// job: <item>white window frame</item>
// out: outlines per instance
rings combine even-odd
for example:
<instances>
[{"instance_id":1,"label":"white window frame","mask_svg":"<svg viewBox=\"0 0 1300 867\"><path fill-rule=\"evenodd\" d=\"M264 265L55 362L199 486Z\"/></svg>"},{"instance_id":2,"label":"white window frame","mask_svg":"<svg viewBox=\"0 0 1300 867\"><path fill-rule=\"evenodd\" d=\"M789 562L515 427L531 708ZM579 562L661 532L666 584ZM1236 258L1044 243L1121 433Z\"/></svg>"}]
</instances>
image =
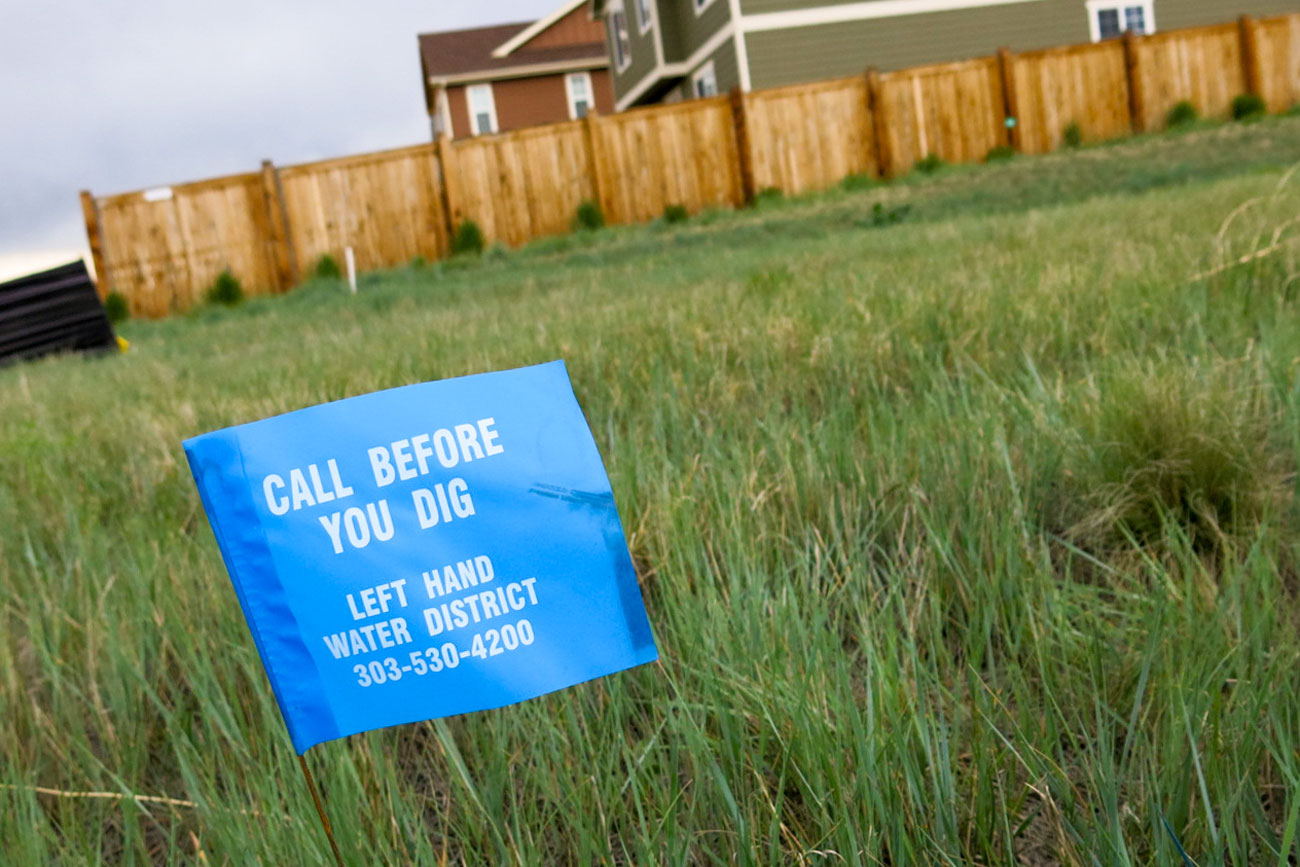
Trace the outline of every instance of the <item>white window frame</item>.
<instances>
[{"instance_id":1,"label":"white window frame","mask_svg":"<svg viewBox=\"0 0 1300 867\"><path fill-rule=\"evenodd\" d=\"M616 8L611 8L607 17L609 36L613 45L616 70L620 74L632 64L632 56L630 34L627 25L626 14L621 4ZM620 31L618 24L619 19L623 25Z\"/></svg>"},{"instance_id":2,"label":"white window frame","mask_svg":"<svg viewBox=\"0 0 1300 867\"><path fill-rule=\"evenodd\" d=\"M715 65L713 60L709 60L698 69L691 77L691 92L692 98L705 98L718 95L718 89ZM712 83L713 94L705 96L699 93L699 84L706 79L710 80Z\"/></svg>"},{"instance_id":3,"label":"white window frame","mask_svg":"<svg viewBox=\"0 0 1300 867\"><path fill-rule=\"evenodd\" d=\"M695 15L698 17L716 1L714 0L691 0Z\"/></svg>"},{"instance_id":4,"label":"white window frame","mask_svg":"<svg viewBox=\"0 0 1300 867\"><path fill-rule=\"evenodd\" d=\"M586 90L587 114L595 114L595 98L592 80L589 71L572 72L565 75L565 85L569 116L570 120L576 120L580 119L577 109L577 100L573 86L575 80L586 80Z\"/></svg>"},{"instance_id":5,"label":"white window frame","mask_svg":"<svg viewBox=\"0 0 1300 867\"><path fill-rule=\"evenodd\" d=\"M1157 31L1155 17L1154 0L1087 0L1086 7L1088 16L1091 41L1095 43L1102 40L1100 29L1099 12L1107 10L1118 11L1121 35L1129 29L1125 9L1133 7L1142 7L1146 35Z\"/></svg>"},{"instance_id":6,"label":"white window frame","mask_svg":"<svg viewBox=\"0 0 1300 867\"><path fill-rule=\"evenodd\" d=\"M499 132L499 127L493 88L491 82L485 82L466 86L466 98L467 112L469 116L469 128L472 136L477 136L487 134L494 134ZM480 112L476 110L474 95L475 91L487 94L486 113L489 117L490 127L487 131L478 129L477 117Z\"/></svg>"},{"instance_id":7,"label":"white window frame","mask_svg":"<svg viewBox=\"0 0 1300 867\"><path fill-rule=\"evenodd\" d=\"M638 34L643 36L651 30L654 24L655 12L654 0L632 0L636 8L636 15L638 23Z\"/></svg>"}]
</instances>

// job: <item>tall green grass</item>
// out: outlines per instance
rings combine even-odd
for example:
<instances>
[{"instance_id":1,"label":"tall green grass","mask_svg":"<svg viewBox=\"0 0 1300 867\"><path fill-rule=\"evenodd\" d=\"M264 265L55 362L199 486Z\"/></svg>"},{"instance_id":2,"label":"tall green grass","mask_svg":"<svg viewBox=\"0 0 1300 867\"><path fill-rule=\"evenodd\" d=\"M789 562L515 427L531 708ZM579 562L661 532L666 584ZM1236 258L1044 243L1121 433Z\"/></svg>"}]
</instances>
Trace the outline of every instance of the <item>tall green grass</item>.
<instances>
[{"instance_id":1,"label":"tall green grass","mask_svg":"<svg viewBox=\"0 0 1300 867\"><path fill-rule=\"evenodd\" d=\"M610 470L663 662L499 711L370 733L321 746L308 755L349 863L892 864L1183 864L1173 838L1200 864L1284 864L1300 856L1300 655L1294 470L1300 449L1300 321L1287 252L1196 280L1258 228L1244 220L1215 241L1224 217L1240 203L1269 193L1300 151L1300 119L1270 121L971 169L951 168L901 183L784 201L757 210L555 239L504 255L365 276L356 297L323 280L285 296L158 322L123 324L133 350L115 359L58 359L0 371L0 858L15 863L324 864L329 853L178 447L184 436L326 400L422 380L564 357ZM178 797L196 806L52 795L34 788ZM1294 215L1300 187L1269 200ZM876 205L906 216L882 225Z\"/></svg>"}]
</instances>

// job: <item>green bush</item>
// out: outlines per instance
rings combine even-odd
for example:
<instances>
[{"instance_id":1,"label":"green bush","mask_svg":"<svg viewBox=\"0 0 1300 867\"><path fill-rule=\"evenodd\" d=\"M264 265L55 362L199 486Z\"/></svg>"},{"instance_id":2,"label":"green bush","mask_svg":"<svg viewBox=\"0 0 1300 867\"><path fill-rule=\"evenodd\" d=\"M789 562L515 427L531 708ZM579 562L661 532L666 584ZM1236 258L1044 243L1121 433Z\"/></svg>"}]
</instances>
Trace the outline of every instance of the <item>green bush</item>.
<instances>
[{"instance_id":1,"label":"green bush","mask_svg":"<svg viewBox=\"0 0 1300 867\"><path fill-rule=\"evenodd\" d=\"M1134 541L1143 546L1160 545L1168 527L1175 527L1200 550L1218 550L1236 529L1253 526L1279 506L1288 495L1293 460L1284 438L1276 436L1278 410L1264 385L1231 373L1210 373L1182 365L1156 365L1124 370L1109 376L1067 411L1074 430L1081 434L1067 451L1064 469L1073 498L1069 534L1097 551L1124 546Z\"/></svg>"},{"instance_id":2,"label":"green bush","mask_svg":"<svg viewBox=\"0 0 1300 867\"><path fill-rule=\"evenodd\" d=\"M427 267L428 263L424 257L420 255L417 255L412 258L408 264L408 267L413 270L422 270Z\"/></svg>"},{"instance_id":3,"label":"green bush","mask_svg":"<svg viewBox=\"0 0 1300 867\"><path fill-rule=\"evenodd\" d=\"M458 226L452 240L451 247L452 256L470 255L474 256L481 255L485 246L485 239L482 231L478 224L472 219L465 219Z\"/></svg>"},{"instance_id":4,"label":"green bush","mask_svg":"<svg viewBox=\"0 0 1300 867\"><path fill-rule=\"evenodd\" d=\"M104 301L104 307L108 320L114 324L125 321L130 317L129 305L124 295L116 291L110 291Z\"/></svg>"},{"instance_id":5,"label":"green bush","mask_svg":"<svg viewBox=\"0 0 1300 867\"><path fill-rule=\"evenodd\" d=\"M331 254L327 253L319 257L313 269L313 277L317 279L326 280L338 280L342 278L342 271L336 259Z\"/></svg>"},{"instance_id":6,"label":"green bush","mask_svg":"<svg viewBox=\"0 0 1300 867\"><path fill-rule=\"evenodd\" d=\"M1078 149L1083 143L1083 136L1081 128L1077 122L1071 122L1063 129L1062 140L1064 146L1071 149Z\"/></svg>"},{"instance_id":7,"label":"green bush","mask_svg":"<svg viewBox=\"0 0 1300 867\"><path fill-rule=\"evenodd\" d=\"M591 200L584 200L577 207L573 222L574 231L592 231L604 228L605 220L599 204Z\"/></svg>"},{"instance_id":8,"label":"green bush","mask_svg":"<svg viewBox=\"0 0 1300 867\"><path fill-rule=\"evenodd\" d=\"M874 176L868 173L857 173L846 176L840 183L841 189L851 192L865 190L874 188L879 185L880 181Z\"/></svg>"},{"instance_id":9,"label":"green bush","mask_svg":"<svg viewBox=\"0 0 1300 867\"><path fill-rule=\"evenodd\" d=\"M226 269L219 274L205 293L204 298L208 303L231 307L241 304L245 297L245 291L239 279L232 274L230 270Z\"/></svg>"},{"instance_id":10,"label":"green bush","mask_svg":"<svg viewBox=\"0 0 1300 867\"><path fill-rule=\"evenodd\" d=\"M1008 160L1013 158L1016 152L1011 146L1005 145L999 145L990 149L986 155L985 160L988 163Z\"/></svg>"},{"instance_id":11,"label":"green bush","mask_svg":"<svg viewBox=\"0 0 1300 867\"><path fill-rule=\"evenodd\" d=\"M1196 122L1199 118L1199 112L1193 103L1187 100L1182 100L1174 105L1169 111L1166 117L1166 123L1169 128L1177 128L1186 126Z\"/></svg>"},{"instance_id":12,"label":"green bush","mask_svg":"<svg viewBox=\"0 0 1300 867\"><path fill-rule=\"evenodd\" d=\"M663 218L664 222L670 224L674 224L686 222L689 218L689 213L686 207L680 204L669 204L664 208Z\"/></svg>"},{"instance_id":13,"label":"green bush","mask_svg":"<svg viewBox=\"0 0 1300 867\"><path fill-rule=\"evenodd\" d=\"M1243 93L1233 99L1231 108L1233 120L1242 121L1254 119L1266 114L1267 107L1262 97L1253 93Z\"/></svg>"},{"instance_id":14,"label":"green bush","mask_svg":"<svg viewBox=\"0 0 1300 867\"><path fill-rule=\"evenodd\" d=\"M945 165L941 157L934 153L930 153L915 164L915 169L920 172L926 174L931 174L937 171Z\"/></svg>"}]
</instances>

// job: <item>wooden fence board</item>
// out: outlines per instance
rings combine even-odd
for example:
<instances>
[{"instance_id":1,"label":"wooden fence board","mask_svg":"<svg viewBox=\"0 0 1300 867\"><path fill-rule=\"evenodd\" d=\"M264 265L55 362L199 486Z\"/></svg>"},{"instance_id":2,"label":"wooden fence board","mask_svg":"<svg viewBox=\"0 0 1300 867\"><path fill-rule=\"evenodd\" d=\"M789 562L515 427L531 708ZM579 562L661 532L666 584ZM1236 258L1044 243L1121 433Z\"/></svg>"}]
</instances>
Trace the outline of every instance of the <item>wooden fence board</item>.
<instances>
[{"instance_id":1,"label":"wooden fence board","mask_svg":"<svg viewBox=\"0 0 1300 867\"><path fill-rule=\"evenodd\" d=\"M919 161L932 154L948 162L975 162L983 159L991 149L1004 142L1005 117L997 57L977 59L881 74L881 110L885 112L889 140L886 147L889 163L887 173L893 175L908 171Z\"/></svg>"},{"instance_id":2,"label":"wooden fence board","mask_svg":"<svg viewBox=\"0 0 1300 867\"><path fill-rule=\"evenodd\" d=\"M789 195L832 187L848 176L875 171L874 138L867 106L867 88L865 76L754 92L744 100L748 118L749 146L756 189L777 188Z\"/></svg>"},{"instance_id":3,"label":"wooden fence board","mask_svg":"<svg viewBox=\"0 0 1300 867\"><path fill-rule=\"evenodd\" d=\"M740 206L744 201L730 100L725 96L636 111L596 119L592 132L610 185L604 192L608 204L607 220L614 223L641 222L661 216L668 205L682 205L693 213L712 206Z\"/></svg>"},{"instance_id":4,"label":"wooden fence board","mask_svg":"<svg viewBox=\"0 0 1300 867\"><path fill-rule=\"evenodd\" d=\"M588 142L580 123L567 123L527 129L501 135L452 142L455 200L453 219L456 224L469 217L476 221L487 240L517 246L535 238L569 231L580 202L596 199Z\"/></svg>"},{"instance_id":5,"label":"wooden fence board","mask_svg":"<svg viewBox=\"0 0 1300 867\"><path fill-rule=\"evenodd\" d=\"M1155 131L1165 127L1167 114L1174 105L1185 100L1190 101L1204 117L1224 119L1230 116L1232 99L1247 89L1242 59L1240 31L1236 21L1223 25L1165 32L1139 38L1136 42L1138 86L1142 91L1141 116L1136 120L1140 131Z\"/></svg>"},{"instance_id":6,"label":"wooden fence board","mask_svg":"<svg viewBox=\"0 0 1300 867\"><path fill-rule=\"evenodd\" d=\"M1284 111L1300 103L1300 15L1289 15L1257 21L1257 61L1262 85L1260 94L1265 100L1271 113Z\"/></svg>"},{"instance_id":7,"label":"wooden fence board","mask_svg":"<svg viewBox=\"0 0 1300 867\"><path fill-rule=\"evenodd\" d=\"M1131 131L1127 77L1123 44L1116 39L1085 46L1071 46L1013 55L1011 63L1020 112L1017 119L1021 148L1025 153L1045 153L1060 148L1067 126L1077 124L1084 142L1096 142L1119 138Z\"/></svg>"},{"instance_id":8,"label":"wooden fence board","mask_svg":"<svg viewBox=\"0 0 1300 867\"><path fill-rule=\"evenodd\" d=\"M260 173L250 173L171 187L170 195L131 193L98 199L107 283L126 297L133 315L156 317L191 308L224 269L230 269L250 295L274 291L278 285L273 251L268 248L267 218Z\"/></svg>"},{"instance_id":9,"label":"wooden fence board","mask_svg":"<svg viewBox=\"0 0 1300 867\"><path fill-rule=\"evenodd\" d=\"M280 174L290 238L299 274L308 275L322 256L329 253L341 265L347 245L353 247L358 270L401 265L418 256L433 260L444 254L448 244L439 175L432 145L420 146L281 168Z\"/></svg>"}]
</instances>

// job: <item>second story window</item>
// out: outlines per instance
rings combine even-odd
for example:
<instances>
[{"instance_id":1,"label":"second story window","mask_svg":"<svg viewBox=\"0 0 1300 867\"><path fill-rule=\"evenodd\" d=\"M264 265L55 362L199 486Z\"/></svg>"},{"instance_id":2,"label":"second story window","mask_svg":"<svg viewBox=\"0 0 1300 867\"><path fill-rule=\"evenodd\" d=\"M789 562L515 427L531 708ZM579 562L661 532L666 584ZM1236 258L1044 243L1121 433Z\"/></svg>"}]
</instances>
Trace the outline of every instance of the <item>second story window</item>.
<instances>
[{"instance_id":1,"label":"second story window","mask_svg":"<svg viewBox=\"0 0 1300 867\"><path fill-rule=\"evenodd\" d=\"M1088 0L1087 6L1091 36L1094 42L1119 37L1127 31L1139 35L1155 32L1153 0Z\"/></svg>"},{"instance_id":2,"label":"second story window","mask_svg":"<svg viewBox=\"0 0 1300 867\"><path fill-rule=\"evenodd\" d=\"M620 9L610 12L608 20L611 40L617 71L622 72L631 64L631 51L625 13Z\"/></svg>"},{"instance_id":3,"label":"second story window","mask_svg":"<svg viewBox=\"0 0 1300 867\"><path fill-rule=\"evenodd\" d=\"M467 88L467 93L472 134L479 135L494 133L498 131L498 127L493 92L491 84L476 84Z\"/></svg>"},{"instance_id":4,"label":"second story window","mask_svg":"<svg viewBox=\"0 0 1300 867\"><path fill-rule=\"evenodd\" d=\"M569 108L570 119L579 119L587 116L593 103L591 78L589 72L572 73L566 76L566 86Z\"/></svg>"},{"instance_id":5,"label":"second story window","mask_svg":"<svg viewBox=\"0 0 1300 867\"><path fill-rule=\"evenodd\" d=\"M639 31L642 35L650 29L653 24L652 0L635 0L636 5Z\"/></svg>"}]
</instances>

